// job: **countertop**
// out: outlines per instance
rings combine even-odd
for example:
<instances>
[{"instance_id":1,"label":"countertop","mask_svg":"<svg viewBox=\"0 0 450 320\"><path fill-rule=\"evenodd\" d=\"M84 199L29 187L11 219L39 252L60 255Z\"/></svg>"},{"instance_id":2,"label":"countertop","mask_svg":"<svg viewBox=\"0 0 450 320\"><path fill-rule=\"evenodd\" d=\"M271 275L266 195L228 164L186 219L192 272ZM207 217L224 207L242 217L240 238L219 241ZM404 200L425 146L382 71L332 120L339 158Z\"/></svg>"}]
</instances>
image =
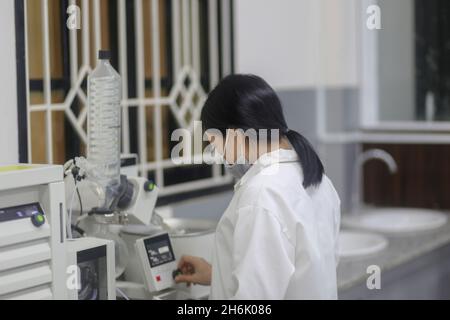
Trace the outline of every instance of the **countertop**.
<instances>
[{"instance_id":1,"label":"countertop","mask_svg":"<svg viewBox=\"0 0 450 320\"><path fill-rule=\"evenodd\" d=\"M389 243L387 248L380 252L371 256L367 257L351 259L341 259L338 265L337 276L339 290L344 290L365 282L368 276L367 269L368 265L375 265L379 266L382 272L388 270L398 267L405 263L450 243L450 215L447 223L438 229L424 233L420 233L416 234L399 236L387 236Z\"/></svg>"}]
</instances>

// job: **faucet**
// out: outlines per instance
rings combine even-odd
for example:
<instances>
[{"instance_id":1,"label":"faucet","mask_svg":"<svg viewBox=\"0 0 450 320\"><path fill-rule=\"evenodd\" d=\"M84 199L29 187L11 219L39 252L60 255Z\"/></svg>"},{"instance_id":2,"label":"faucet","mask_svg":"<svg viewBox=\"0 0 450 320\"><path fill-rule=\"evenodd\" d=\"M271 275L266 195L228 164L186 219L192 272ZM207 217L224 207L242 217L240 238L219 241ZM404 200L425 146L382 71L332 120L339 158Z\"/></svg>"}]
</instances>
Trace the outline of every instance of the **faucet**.
<instances>
[{"instance_id":1,"label":"faucet","mask_svg":"<svg viewBox=\"0 0 450 320\"><path fill-rule=\"evenodd\" d=\"M352 190L351 201L351 212L356 213L358 212L359 206L362 202L362 193L361 191L363 186L362 179L362 168L365 162L372 159L377 159L383 161L387 166L391 174L396 173L398 169L397 164L393 157L389 153L384 150L380 149L370 149L363 152L357 157L353 173L351 189Z\"/></svg>"}]
</instances>

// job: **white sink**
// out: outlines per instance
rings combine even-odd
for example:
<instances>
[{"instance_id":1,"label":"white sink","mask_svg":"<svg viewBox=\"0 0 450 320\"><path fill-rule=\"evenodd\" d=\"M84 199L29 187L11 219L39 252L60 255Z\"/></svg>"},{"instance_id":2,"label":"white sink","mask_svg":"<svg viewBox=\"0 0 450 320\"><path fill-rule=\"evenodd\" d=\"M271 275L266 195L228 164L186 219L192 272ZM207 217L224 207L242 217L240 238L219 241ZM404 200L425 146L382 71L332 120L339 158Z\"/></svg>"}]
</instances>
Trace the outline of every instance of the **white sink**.
<instances>
[{"instance_id":1,"label":"white sink","mask_svg":"<svg viewBox=\"0 0 450 320\"><path fill-rule=\"evenodd\" d=\"M365 210L358 214L353 214L344 218L342 222L343 226L357 228L366 230L379 232L390 235L406 234L430 231L438 228L446 224L447 220L447 215L444 213L427 209L405 208L379 208Z\"/></svg>"},{"instance_id":2,"label":"white sink","mask_svg":"<svg viewBox=\"0 0 450 320\"><path fill-rule=\"evenodd\" d=\"M384 236L370 233L366 232L348 231L341 231L339 235L339 258L351 258L362 257L372 255L377 253L381 251L386 248L388 244L388 240Z\"/></svg>"}]
</instances>

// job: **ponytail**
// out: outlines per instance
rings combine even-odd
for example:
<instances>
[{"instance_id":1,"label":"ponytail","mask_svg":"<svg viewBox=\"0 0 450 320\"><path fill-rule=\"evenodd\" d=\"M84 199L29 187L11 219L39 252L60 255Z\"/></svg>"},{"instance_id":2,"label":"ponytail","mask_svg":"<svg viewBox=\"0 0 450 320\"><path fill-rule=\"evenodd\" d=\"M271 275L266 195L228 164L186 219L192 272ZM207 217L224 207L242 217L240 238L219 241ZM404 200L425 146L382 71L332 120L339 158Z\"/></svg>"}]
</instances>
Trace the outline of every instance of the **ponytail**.
<instances>
[{"instance_id":1,"label":"ponytail","mask_svg":"<svg viewBox=\"0 0 450 320\"><path fill-rule=\"evenodd\" d=\"M294 148L299 158L303 173L304 178L303 185L305 189L312 185L318 185L321 183L324 170L323 164L311 145L308 140L299 133L293 130L288 130L285 134L287 138L291 144Z\"/></svg>"}]
</instances>

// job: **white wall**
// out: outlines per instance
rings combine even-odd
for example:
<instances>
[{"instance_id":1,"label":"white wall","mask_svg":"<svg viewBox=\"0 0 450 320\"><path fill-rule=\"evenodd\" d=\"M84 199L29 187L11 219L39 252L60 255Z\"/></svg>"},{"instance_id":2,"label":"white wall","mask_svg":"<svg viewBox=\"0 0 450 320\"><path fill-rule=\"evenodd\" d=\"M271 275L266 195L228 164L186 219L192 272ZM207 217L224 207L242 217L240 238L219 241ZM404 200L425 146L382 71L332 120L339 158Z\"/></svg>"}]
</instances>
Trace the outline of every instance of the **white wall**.
<instances>
[{"instance_id":1,"label":"white wall","mask_svg":"<svg viewBox=\"0 0 450 320\"><path fill-rule=\"evenodd\" d=\"M17 101L16 78L15 35L14 10L14 0L0 0L0 42L1 46L0 55L0 146L0 163L13 163L18 161L18 139L17 116Z\"/></svg>"},{"instance_id":2,"label":"white wall","mask_svg":"<svg viewBox=\"0 0 450 320\"><path fill-rule=\"evenodd\" d=\"M235 64L237 72L245 72L258 74L264 78L276 89L280 90L316 87L318 81L328 86L357 86L357 9L357 0L240 0L235 2Z\"/></svg>"}]
</instances>

